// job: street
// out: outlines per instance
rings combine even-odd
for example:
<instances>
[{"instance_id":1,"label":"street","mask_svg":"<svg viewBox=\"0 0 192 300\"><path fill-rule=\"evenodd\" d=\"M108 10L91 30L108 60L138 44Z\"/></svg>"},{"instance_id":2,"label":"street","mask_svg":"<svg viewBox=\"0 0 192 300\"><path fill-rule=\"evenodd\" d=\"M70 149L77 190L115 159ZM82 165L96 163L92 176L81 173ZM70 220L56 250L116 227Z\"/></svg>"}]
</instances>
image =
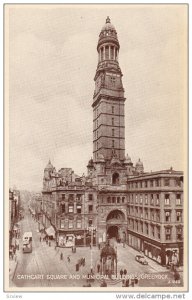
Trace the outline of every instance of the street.
<instances>
[{"instance_id":1,"label":"street","mask_svg":"<svg viewBox=\"0 0 192 300\"><path fill-rule=\"evenodd\" d=\"M100 251L97 247L93 247L92 250L88 247L80 247L75 249L77 249L76 253L72 253L71 248L55 248L55 242L51 241L50 247L45 241L40 241L40 234L38 231L38 223L33 219L31 215L27 212L24 219L20 221L21 234L19 251L17 251L18 263L16 271L13 280L13 284L18 287L41 287L45 286L54 287L63 287L72 286L81 287L87 284L86 276L90 274L91 266L91 258L92 256L93 273L99 277L91 282L91 286L100 286L102 280L97 272L97 265L100 259ZM117 249L117 272L118 278L106 280L108 286L122 286L122 280L119 273L121 269L127 269L127 276L133 276L137 275L140 278L136 286L182 286L182 282L174 282L173 273L148 258L148 265L143 265L136 261L135 260L135 255L139 253L126 245L125 247L113 240L112 242ZM31 231L33 235L33 249L32 253L22 253L22 236L25 231ZM76 264L80 258L85 258L85 266L81 266L77 272L76 270ZM63 253L63 260L60 259L61 253Z\"/></svg>"}]
</instances>

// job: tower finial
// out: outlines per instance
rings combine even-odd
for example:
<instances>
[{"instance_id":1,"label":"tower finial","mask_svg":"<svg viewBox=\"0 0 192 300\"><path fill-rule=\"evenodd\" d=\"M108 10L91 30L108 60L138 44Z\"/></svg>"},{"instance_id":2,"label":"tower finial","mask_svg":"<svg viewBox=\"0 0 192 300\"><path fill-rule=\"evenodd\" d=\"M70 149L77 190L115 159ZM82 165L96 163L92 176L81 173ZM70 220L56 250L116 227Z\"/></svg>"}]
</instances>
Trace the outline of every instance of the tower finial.
<instances>
[{"instance_id":1,"label":"tower finial","mask_svg":"<svg viewBox=\"0 0 192 300\"><path fill-rule=\"evenodd\" d=\"M110 19L109 16L107 16L106 23L110 23Z\"/></svg>"}]
</instances>

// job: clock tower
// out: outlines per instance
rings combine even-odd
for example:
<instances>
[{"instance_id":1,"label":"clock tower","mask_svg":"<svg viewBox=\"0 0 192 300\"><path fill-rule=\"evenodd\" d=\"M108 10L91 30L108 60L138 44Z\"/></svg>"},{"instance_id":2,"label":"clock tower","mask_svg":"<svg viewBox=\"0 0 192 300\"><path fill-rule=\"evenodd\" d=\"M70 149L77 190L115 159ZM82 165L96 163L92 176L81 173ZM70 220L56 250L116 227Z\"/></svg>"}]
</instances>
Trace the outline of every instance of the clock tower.
<instances>
[{"instance_id":1,"label":"clock tower","mask_svg":"<svg viewBox=\"0 0 192 300\"><path fill-rule=\"evenodd\" d=\"M98 57L98 64L94 80L95 82L95 88L92 107L93 107L93 159L95 163L103 158L108 165L113 156L120 162L123 163L125 159L125 135L124 112L124 102L125 102L123 85L122 84L122 73L119 66L118 57L120 47L115 28L111 23L109 17L107 17L106 22L100 33L97 47Z\"/></svg>"}]
</instances>

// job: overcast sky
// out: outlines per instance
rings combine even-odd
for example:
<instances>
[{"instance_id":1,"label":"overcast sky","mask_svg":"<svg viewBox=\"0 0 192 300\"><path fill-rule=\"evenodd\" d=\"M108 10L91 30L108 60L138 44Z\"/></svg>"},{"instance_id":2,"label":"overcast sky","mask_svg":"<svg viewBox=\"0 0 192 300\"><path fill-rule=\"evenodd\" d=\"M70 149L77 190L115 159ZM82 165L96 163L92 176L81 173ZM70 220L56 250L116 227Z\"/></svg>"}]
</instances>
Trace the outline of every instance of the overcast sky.
<instances>
[{"instance_id":1,"label":"overcast sky","mask_svg":"<svg viewBox=\"0 0 192 300\"><path fill-rule=\"evenodd\" d=\"M21 189L41 190L42 186L43 172L49 158L57 170L62 167L72 167L76 174L86 173L86 165L92 154L92 103L94 88L94 77L97 65L98 54L96 50L99 34L107 16L111 17L111 22L116 28L120 45L119 62L123 75L123 82L126 100L125 107L125 126L126 152L130 155L134 164L140 157L144 164L145 171L165 169L171 166L177 170L183 170L184 160L183 151L184 147L183 136L184 129L183 116L183 105L186 98L186 80L185 76L186 56L186 7L179 5L159 5L93 6L44 6L22 7L18 5L9 9L10 74L9 87L9 113L10 155L9 159L10 179L10 186L14 185Z\"/></svg>"}]
</instances>

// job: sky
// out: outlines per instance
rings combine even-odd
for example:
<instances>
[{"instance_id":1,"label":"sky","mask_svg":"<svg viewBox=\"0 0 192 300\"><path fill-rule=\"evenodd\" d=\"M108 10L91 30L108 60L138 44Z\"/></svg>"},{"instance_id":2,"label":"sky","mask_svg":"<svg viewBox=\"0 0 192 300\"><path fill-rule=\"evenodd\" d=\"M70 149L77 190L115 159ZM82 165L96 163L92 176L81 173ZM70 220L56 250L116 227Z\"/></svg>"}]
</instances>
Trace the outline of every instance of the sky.
<instances>
[{"instance_id":1,"label":"sky","mask_svg":"<svg viewBox=\"0 0 192 300\"><path fill-rule=\"evenodd\" d=\"M176 170L184 170L184 134L186 118L184 107L186 103L187 87L186 68L187 30L187 15L186 6L176 5L100 5L42 6L38 5L24 6L17 5L9 8L9 138L9 181L11 187L15 186L20 189L40 191L42 187L44 169L50 158L57 170L63 167L70 167L79 175L86 174L86 168L88 161L92 156L92 126L93 122L92 105L94 89L94 79L98 56L96 48L100 31L108 15L116 29L120 45L119 62L123 75L123 84L125 91L125 147L134 164L140 158L144 164L145 171L156 171L172 167Z\"/></svg>"}]
</instances>

